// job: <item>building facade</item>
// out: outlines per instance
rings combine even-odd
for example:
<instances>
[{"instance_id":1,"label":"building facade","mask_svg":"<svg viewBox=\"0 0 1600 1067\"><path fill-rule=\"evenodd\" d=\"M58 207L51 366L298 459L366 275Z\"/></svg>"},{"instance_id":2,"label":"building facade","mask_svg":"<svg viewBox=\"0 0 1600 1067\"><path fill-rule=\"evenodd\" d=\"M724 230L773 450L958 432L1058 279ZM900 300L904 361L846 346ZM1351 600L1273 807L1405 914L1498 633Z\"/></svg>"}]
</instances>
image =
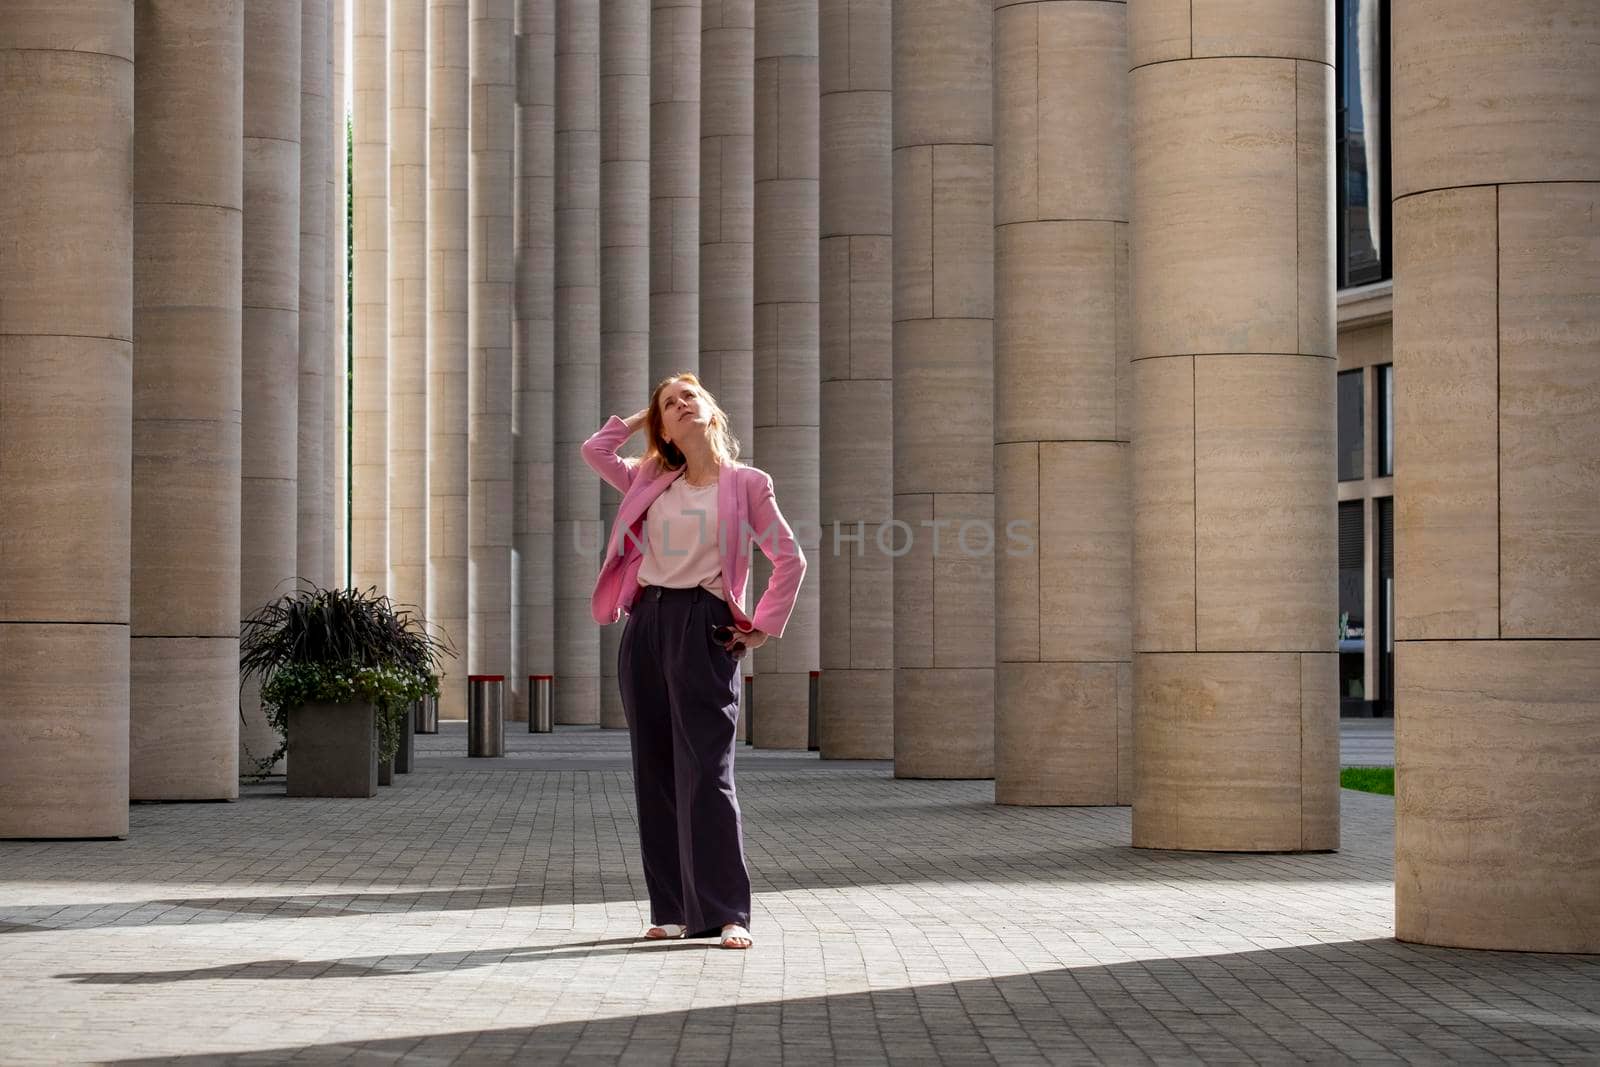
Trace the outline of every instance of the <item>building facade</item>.
<instances>
[{"instance_id":1,"label":"building facade","mask_svg":"<svg viewBox=\"0 0 1600 1067\"><path fill-rule=\"evenodd\" d=\"M583 611L610 511L575 445L669 371L704 373L820 566L789 636L753 657L757 745L804 747L814 691L825 755L893 758L898 777L994 777L1000 804L1130 804L1135 848L1294 852L1338 847L1338 714L1392 712L1397 720L1397 917L1402 938L1481 947L1600 952L1600 329L1600 10L1586 0L1267 0L845 0L604 4L587 0L84 0L9 4L0 13L0 526L0 837L121 837L130 800L227 799L269 738L249 690L237 707L236 621L300 578L357 582L417 599L455 627L447 693L473 673L555 676L559 721L615 728L600 640ZM349 158L348 225L325 194ZM322 241L352 253L348 279Z\"/></svg>"}]
</instances>

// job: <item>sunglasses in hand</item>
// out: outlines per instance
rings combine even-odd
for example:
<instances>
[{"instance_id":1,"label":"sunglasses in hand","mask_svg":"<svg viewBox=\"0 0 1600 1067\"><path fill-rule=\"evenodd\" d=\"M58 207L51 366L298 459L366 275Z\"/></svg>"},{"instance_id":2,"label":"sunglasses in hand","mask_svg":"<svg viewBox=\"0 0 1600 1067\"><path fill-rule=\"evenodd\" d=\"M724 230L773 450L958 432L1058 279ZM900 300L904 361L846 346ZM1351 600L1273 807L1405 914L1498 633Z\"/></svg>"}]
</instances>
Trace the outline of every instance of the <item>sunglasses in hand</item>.
<instances>
[{"instance_id":1,"label":"sunglasses in hand","mask_svg":"<svg viewBox=\"0 0 1600 1067\"><path fill-rule=\"evenodd\" d=\"M746 651L746 645L741 640L728 649L728 643L739 631L732 625L717 626L713 631L713 637L731 653L738 660Z\"/></svg>"}]
</instances>

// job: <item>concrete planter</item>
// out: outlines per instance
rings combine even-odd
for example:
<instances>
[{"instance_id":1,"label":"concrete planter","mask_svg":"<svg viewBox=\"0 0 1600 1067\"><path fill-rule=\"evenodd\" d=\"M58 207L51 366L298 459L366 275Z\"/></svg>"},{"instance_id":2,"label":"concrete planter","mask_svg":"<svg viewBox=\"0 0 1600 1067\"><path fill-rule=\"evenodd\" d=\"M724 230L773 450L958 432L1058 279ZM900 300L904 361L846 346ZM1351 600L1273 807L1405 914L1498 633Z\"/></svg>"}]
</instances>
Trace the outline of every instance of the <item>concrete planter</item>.
<instances>
[{"instance_id":1,"label":"concrete planter","mask_svg":"<svg viewBox=\"0 0 1600 1067\"><path fill-rule=\"evenodd\" d=\"M392 786L394 781L395 765L393 760L380 760L378 771L378 786Z\"/></svg>"},{"instance_id":2,"label":"concrete planter","mask_svg":"<svg viewBox=\"0 0 1600 1067\"><path fill-rule=\"evenodd\" d=\"M375 795L379 779L379 765L375 707L369 703L342 703L338 704L307 704L288 711L287 795L307 797L370 797Z\"/></svg>"}]
</instances>

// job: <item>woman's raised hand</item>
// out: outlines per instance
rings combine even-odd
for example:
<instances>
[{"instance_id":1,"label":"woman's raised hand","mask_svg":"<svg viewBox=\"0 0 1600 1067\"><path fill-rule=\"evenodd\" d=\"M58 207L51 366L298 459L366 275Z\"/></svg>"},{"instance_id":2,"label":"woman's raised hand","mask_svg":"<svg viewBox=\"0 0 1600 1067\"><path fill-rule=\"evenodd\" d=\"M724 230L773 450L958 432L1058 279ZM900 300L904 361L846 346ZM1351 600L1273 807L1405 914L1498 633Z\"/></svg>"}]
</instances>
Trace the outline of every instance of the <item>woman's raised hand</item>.
<instances>
[{"instance_id":1,"label":"woman's raised hand","mask_svg":"<svg viewBox=\"0 0 1600 1067\"><path fill-rule=\"evenodd\" d=\"M636 432L644 426L648 420L649 408L647 407L641 409L637 412L624 420L626 424L632 432Z\"/></svg>"}]
</instances>

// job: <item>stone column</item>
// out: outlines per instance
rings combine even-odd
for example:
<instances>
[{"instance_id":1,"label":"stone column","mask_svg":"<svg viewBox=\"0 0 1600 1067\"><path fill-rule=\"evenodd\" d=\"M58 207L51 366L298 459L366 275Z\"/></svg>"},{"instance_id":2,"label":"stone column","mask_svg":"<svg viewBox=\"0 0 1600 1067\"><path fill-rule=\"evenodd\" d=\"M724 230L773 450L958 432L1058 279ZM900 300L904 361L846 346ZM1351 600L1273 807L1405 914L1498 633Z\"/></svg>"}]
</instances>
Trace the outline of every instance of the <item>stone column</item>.
<instances>
[{"instance_id":1,"label":"stone column","mask_svg":"<svg viewBox=\"0 0 1600 1067\"><path fill-rule=\"evenodd\" d=\"M345 275L343 271L346 235L345 188L342 179L344 156L343 7L345 0L327 0L324 7L328 45L326 51L327 121L322 132L327 163L323 171L325 222L325 320L328 332L324 353L323 469L321 487L323 494L323 552L328 586L342 586L345 573L340 558L343 497L339 488L342 475L337 438L345 395L345 380L339 372L344 360L345 300Z\"/></svg>"},{"instance_id":2,"label":"stone column","mask_svg":"<svg viewBox=\"0 0 1600 1067\"><path fill-rule=\"evenodd\" d=\"M999 1L995 10L995 363L996 581L995 796L1001 804L1114 805L1132 802L1131 503L1128 490L1131 398L1128 338L1128 99L1127 6L1093 0ZM1007 534L1012 522L1032 547Z\"/></svg>"},{"instance_id":3,"label":"stone column","mask_svg":"<svg viewBox=\"0 0 1600 1067\"><path fill-rule=\"evenodd\" d=\"M522 719L528 711L527 675L555 673L553 534L554 393L553 310L555 141L555 0L518 0L517 57L516 219L515 318L513 324L513 367L515 399L514 545L516 565L515 718Z\"/></svg>"},{"instance_id":4,"label":"stone column","mask_svg":"<svg viewBox=\"0 0 1600 1067\"><path fill-rule=\"evenodd\" d=\"M334 217L332 252L334 346L330 406L333 439L328 452L333 464L330 485L334 500L331 504L334 586L345 586L349 579L349 496L350 324L350 268L351 215L349 171L350 155L350 89L346 66L350 0L331 0L333 21L330 54L333 66L331 111L333 140L332 156L333 192L330 201Z\"/></svg>"},{"instance_id":5,"label":"stone column","mask_svg":"<svg viewBox=\"0 0 1600 1067\"><path fill-rule=\"evenodd\" d=\"M753 404L755 452L774 481L776 497L809 559L816 556L819 463L818 202L819 113L818 26L816 0L757 6L755 33ZM808 740L810 671L818 669L818 584L814 576L802 586L783 639L753 656L758 712L753 742L762 747L805 749ZM757 549L750 594L753 603L771 575L771 566Z\"/></svg>"},{"instance_id":6,"label":"stone column","mask_svg":"<svg viewBox=\"0 0 1600 1067\"><path fill-rule=\"evenodd\" d=\"M556 0L555 331L555 532L555 721L568 724L591 724L599 722L599 634L589 611L601 537L598 482L581 457L580 445L599 425L600 320L599 231L599 0Z\"/></svg>"},{"instance_id":7,"label":"stone column","mask_svg":"<svg viewBox=\"0 0 1600 1067\"><path fill-rule=\"evenodd\" d=\"M702 5L701 132L700 191L699 379L719 401L742 448L742 462L756 463L753 415L754 46L755 0L717 0ZM742 664L745 677L753 675L753 661L748 657ZM746 740L748 722L740 721L738 739ZM745 608L753 608L752 591L747 587Z\"/></svg>"},{"instance_id":8,"label":"stone column","mask_svg":"<svg viewBox=\"0 0 1600 1067\"><path fill-rule=\"evenodd\" d=\"M455 651L442 666L440 716L446 719L466 718L466 658L469 631L468 616L468 205L469 93L467 0L431 0L429 51L428 277L429 528L428 615Z\"/></svg>"},{"instance_id":9,"label":"stone column","mask_svg":"<svg viewBox=\"0 0 1600 1067\"><path fill-rule=\"evenodd\" d=\"M700 155L699 378L728 415L733 432L743 445L745 463L754 461L753 374L754 80L755 0L715 0L702 6Z\"/></svg>"},{"instance_id":10,"label":"stone column","mask_svg":"<svg viewBox=\"0 0 1600 1067\"><path fill-rule=\"evenodd\" d=\"M140 800L228 800L238 796L238 657L240 546L240 416L243 4L190 0L141 0L135 7L133 326L130 703L128 753L129 797Z\"/></svg>"},{"instance_id":11,"label":"stone column","mask_svg":"<svg viewBox=\"0 0 1600 1067\"><path fill-rule=\"evenodd\" d=\"M650 41L649 184L650 188L649 335L651 385L674 373L698 370L699 253L701 22L701 0L650 0Z\"/></svg>"},{"instance_id":12,"label":"stone column","mask_svg":"<svg viewBox=\"0 0 1600 1067\"><path fill-rule=\"evenodd\" d=\"M327 175L330 165L328 149L328 0L302 0L300 271L297 472L298 523L297 532L297 575L322 587L330 585L332 565L327 556L325 462L328 355L327 244L328 234Z\"/></svg>"},{"instance_id":13,"label":"stone column","mask_svg":"<svg viewBox=\"0 0 1600 1067\"><path fill-rule=\"evenodd\" d=\"M247 4L244 17L242 322L241 537L240 608L244 616L293 589L297 570L297 454L299 353L300 109L302 0L269 0ZM240 743L241 772L250 773L280 742L264 719L253 681L244 693Z\"/></svg>"},{"instance_id":14,"label":"stone column","mask_svg":"<svg viewBox=\"0 0 1600 1067\"><path fill-rule=\"evenodd\" d=\"M1548 0L1518 5L1420 0L1396 7L1393 18L1394 350L1396 370L1396 933L1399 939L1448 946L1542 952L1600 952L1600 552L1600 166L1600 9L1579 0Z\"/></svg>"},{"instance_id":15,"label":"stone column","mask_svg":"<svg viewBox=\"0 0 1600 1067\"><path fill-rule=\"evenodd\" d=\"M893 611L893 558L877 548L877 536L893 515L892 322L892 61L890 0L821 0L820 198L821 514L823 533L812 578L819 581L821 604L819 740L823 758L892 758L894 706Z\"/></svg>"},{"instance_id":16,"label":"stone column","mask_svg":"<svg viewBox=\"0 0 1600 1067\"><path fill-rule=\"evenodd\" d=\"M426 612L429 525L427 472L429 437L427 342L427 283L428 111L427 0L390 0L389 129L390 230L387 316L389 356L388 524L390 537L389 592L397 605Z\"/></svg>"},{"instance_id":17,"label":"stone column","mask_svg":"<svg viewBox=\"0 0 1600 1067\"><path fill-rule=\"evenodd\" d=\"M991 88L991 0L895 0L893 11L894 220L893 393L895 517L874 548L894 554L895 774L912 778L988 778L993 771L994 632L994 558L983 554L986 532L993 528L993 211Z\"/></svg>"},{"instance_id":18,"label":"stone column","mask_svg":"<svg viewBox=\"0 0 1600 1067\"><path fill-rule=\"evenodd\" d=\"M387 0L353 0L353 175L353 315L350 543L351 584L356 588L389 592L390 537L388 507L388 241L388 91Z\"/></svg>"},{"instance_id":19,"label":"stone column","mask_svg":"<svg viewBox=\"0 0 1600 1067\"><path fill-rule=\"evenodd\" d=\"M1336 639L1335 331L1331 233L1332 8L1319 0L1280 0L1237 9L1178 0L1150 0L1130 10L1133 260L1136 265L1133 346L1133 459L1135 847L1241 851L1324 850L1338 846Z\"/></svg>"},{"instance_id":20,"label":"stone column","mask_svg":"<svg viewBox=\"0 0 1600 1067\"><path fill-rule=\"evenodd\" d=\"M651 203L651 0L610 0L601 7L600 103L601 117L600 169L601 327L600 418L615 413L624 417L646 405L653 383L650 372L651 323L650 232ZM600 724L606 728L627 728L616 675L622 625L600 629ZM600 531L611 530L622 495L608 484L600 483ZM643 435L635 435L626 451L638 455ZM600 560L596 554L589 569L597 572Z\"/></svg>"},{"instance_id":21,"label":"stone column","mask_svg":"<svg viewBox=\"0 0 1600 1067\"><path fill-rule=\"evenodd\" d=\"M40 0L17 0L0 13L0 172L0 233L5 234L0 268L0 381L4 382L4 430L0 446L0 590L0 720L7 737L0 749L0 837L123 837L128 830L129 690L129 548L133 218L134 7L123 0L84 0L69 7Z\"/></svg>"},{"instance_id":22,"label":"stone column","mask_svg":"<svg viewBox=\"0 0 1600 1067\"><path fill-rule=\"evenodd\" d=\"M470 7L470 56L472 111L470 162L469 471L470 638L469 671L474 674L511 674L511 576L513 444L511 434L512 387L511 352L515 106L513 0L472 0Z\"/></svg>"}]
</instances>

